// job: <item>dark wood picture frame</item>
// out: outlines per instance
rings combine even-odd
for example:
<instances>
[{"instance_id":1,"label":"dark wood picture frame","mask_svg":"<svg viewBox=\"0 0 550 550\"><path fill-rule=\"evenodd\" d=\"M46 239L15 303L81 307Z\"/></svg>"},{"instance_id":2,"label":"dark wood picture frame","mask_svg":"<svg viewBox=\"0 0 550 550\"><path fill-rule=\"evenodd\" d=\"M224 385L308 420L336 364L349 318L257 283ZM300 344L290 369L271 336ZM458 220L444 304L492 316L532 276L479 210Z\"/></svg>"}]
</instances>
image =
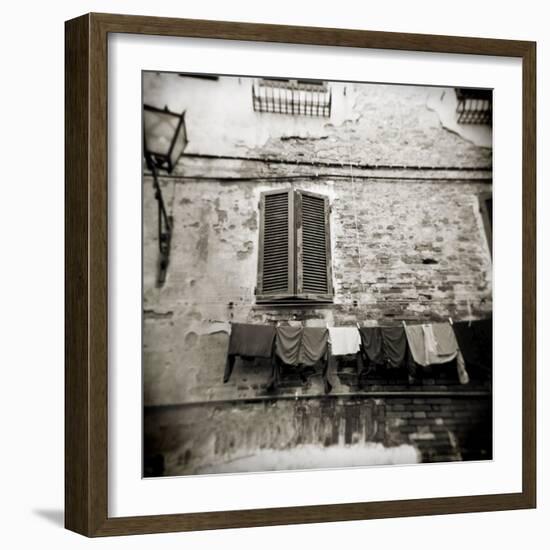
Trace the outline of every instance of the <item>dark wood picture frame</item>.
<instances>
[{"instance_id":1,"label":"dark wood picture frame","mask_svg":"<svg viewBox=\"0 0 550 550\"><path fill-rule=\"evenodd\" d=\"M69 529L88 536L99 536L351 520L532 508L536 506L536 143L536 46L535 42L319 28L103 14L88 14L66 22L65 173L65 302L66 306L65 399L65 525ZM517 493L391 501L130 517L108 517L108 421L107 398L108 363L107 334L108 313L107 114L107 39L109 33L121 33L371 48L514 57L522 60L523 82L522 194L523 198L523 253L522 476L522 491Z\"/></svg>"}]
</instances>

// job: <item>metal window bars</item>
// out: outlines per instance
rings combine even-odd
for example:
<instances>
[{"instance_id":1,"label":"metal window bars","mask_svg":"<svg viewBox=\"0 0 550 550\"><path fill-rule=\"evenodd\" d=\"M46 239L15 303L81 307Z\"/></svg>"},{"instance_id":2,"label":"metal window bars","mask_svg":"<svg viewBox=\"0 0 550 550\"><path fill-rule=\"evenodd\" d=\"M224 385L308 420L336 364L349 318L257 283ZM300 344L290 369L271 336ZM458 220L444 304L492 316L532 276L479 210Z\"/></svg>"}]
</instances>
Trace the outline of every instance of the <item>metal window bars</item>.
<instances>
[{"instance_id":1,"label":"metal window bars","mask_svg":"<svg viewBox=\"0 0 550 550\"><path fill-rule=\"evenodd\" d=\"M252 86L252 93L253 107L255 112L301 116L330 117L332 99L331 90L326 82L311 80L277 79L257 79Z\"/></svg>"},{"instance_id":2,"label":"metal window bars","mask_svg":"<svg viewBox=\"0 0 550 550\"><path fill-rule=\"evenodd\" d=\"M456 88L457 104L456 110L457 118L457 122L461 124L492 124L492 90Z\"/></svg>"}]
</instances>

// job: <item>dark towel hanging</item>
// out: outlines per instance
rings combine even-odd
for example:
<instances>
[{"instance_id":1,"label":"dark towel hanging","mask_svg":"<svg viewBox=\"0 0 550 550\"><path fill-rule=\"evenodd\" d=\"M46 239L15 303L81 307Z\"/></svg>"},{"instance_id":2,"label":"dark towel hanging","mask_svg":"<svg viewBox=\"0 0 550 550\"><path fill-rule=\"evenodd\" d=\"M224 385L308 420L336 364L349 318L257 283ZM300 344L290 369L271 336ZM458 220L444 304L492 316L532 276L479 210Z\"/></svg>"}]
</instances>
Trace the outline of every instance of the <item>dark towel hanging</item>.
<instances>
[{"instance_id":1,"label":"dark towel hanging","mask_svg":"<svg viewBox=\"0 0 550 550\"><path fill-rule=\"evenodd\" d=\"M300 326L292 326L285 325L276 327L276 340L275 349L277 355L286 365L297 366L299 362L300 351L302 338L303 328Z\"/></svg>"},{"instance_id":2,"label":"dark towel hanging","mask_svg":"<svg viewBox=\"0 0 550 550\"><path fill-rule=\"evenodd\" d=\"M380 327L362 327L358 330L360 331L362 345L369 361L375 364L380 364L384 362L383 348L382 333Z\"/></svg>"},{"instance_id":3,"label":"dark towel hanging","mask_svg":"<svg viewBox=\"0 0 550 550\"><path fill-rule=\"evenodd\" d=\"M492 370L493 361L493 341L492 318L487 318L473 323L475 337L477 341L482 365L486 369Z\"/></svg>"},{"instance_id":4,"label":"dark towel hanging","mask_svg":"<svg viewBox=\"0 0 550 550\"><path fill-rule=\"evenodd\" d=\"M304 327L303 331L299 357L299 363L305 366L312 366L319 362L322 358L326 356L328 341L328 331L326 328L316 327Z\"/></svg>"},{"instance_id":5,"label":"dark towel hanging","mask_svg":"<svg viewBox=\"0 0 550 550\"><path fill-rule=\"evenodd\" d=\"M228 355L270 358L272 353L273 343L275 336L275 326L271 325L249 324L242 324L236 323L232 325L229 344Z\"/></svg>"},{"instance_id":6,"label":"dark towel hanging","mask_svg":"<svg viewBox=\"0 0 550 550\"><path fill-rule=\"evenodd\" d=\"M232 373L236 356L247 357L251 357L268 358L272 357L275 338L275 326L271 325L247 324L234 323L231 328L231 332L223 381L225 383L229 380Z\"/></svg>"},{"instance_id":7,"label":"dark towel hanging","mask_svg":"<svg viewBox=\"0 0 550 550\"><path fill-rule=\"evenodd\" d=\"M404 327L400 326L394 327L380 327L382 338L382 348L384 357L390 366L396 368L401 366L405 363L407 348L407 340Z\"/></svg>"},{"instance_id":8,"label":"dark towel hanging","mask_svg":"<svg viewBox=\"0 0 550 550\"><path fill-rule=\"evenodd\" d=\"M453 323L454 332L460 349L464 357L466 364L480 368L486 371L492 369L492 318L472 321L461 321Z\"/></svg>"}]
</instances>

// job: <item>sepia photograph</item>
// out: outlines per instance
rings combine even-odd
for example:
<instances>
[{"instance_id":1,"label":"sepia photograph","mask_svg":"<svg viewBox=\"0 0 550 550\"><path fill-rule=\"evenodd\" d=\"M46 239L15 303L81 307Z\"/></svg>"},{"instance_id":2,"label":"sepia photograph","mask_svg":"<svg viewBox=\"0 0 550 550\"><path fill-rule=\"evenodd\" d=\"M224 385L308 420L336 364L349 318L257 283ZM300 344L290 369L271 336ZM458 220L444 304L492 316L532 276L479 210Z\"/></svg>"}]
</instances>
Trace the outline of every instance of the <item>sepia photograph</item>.
<instances>
[{"instance_id":1,"label":"sepia photograph","mask_svg":"<svg viewBox=\"0 0 550 550\"><path fill-rule=\"evenodd\" d=\"M142 181L142 362L143 438L142 475L146 478L493 460L493 302L492 223L493 95L491 89L303 79L280 76L250 76L144 71L142 77L143 176Z\"/></svg>"}]
</instances>

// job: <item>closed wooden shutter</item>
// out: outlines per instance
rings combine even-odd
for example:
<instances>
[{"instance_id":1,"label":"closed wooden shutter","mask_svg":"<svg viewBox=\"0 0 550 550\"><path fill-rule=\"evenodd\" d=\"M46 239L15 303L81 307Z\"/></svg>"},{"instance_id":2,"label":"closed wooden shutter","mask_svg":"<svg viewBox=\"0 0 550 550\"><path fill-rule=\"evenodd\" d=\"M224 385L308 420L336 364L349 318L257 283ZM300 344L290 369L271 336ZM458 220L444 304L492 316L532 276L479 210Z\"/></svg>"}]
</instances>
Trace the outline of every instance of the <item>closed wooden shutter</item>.
<instances>
[{"instance_id":1,"label":"closed wooden shutter","mask_svg":"<svg viewBox=\"0 0 550 550\"><path fill-rule=\"evenodd\" d=\"M256 293L257 302L265 302L288 299L323 301L332 301L333 291L330 252L329 204L327 197L304 191L289 190L263 192L260 201L260 241L258 263L258 279Z\"/></svg>"},{"instance_id":2,"label":"closed wooden shutter","mask_svg":"<svg viewBox=\"0 0 550 550\"><path fill-rule=\"evenodd\" d=\"M294 207L293 194L291 190L263 192L260 203L261 217L257 294L259 298L283 298L294 294L294 250L295 246L294 229Z\"/></svg>"},{"instance_id":3,"label":"closed wooden shutter","mask_svg":"<svg viewBox=\"0 0 550 550\"><path fill-rule=\"evenodd\" d=\"M332 292L330 249L329 210L329 202L327 197L303 191L296 191L297 213L296 219L297 235L297 294L302 295L307 298L327 298Z\"/></svg>"}]
</instances>

